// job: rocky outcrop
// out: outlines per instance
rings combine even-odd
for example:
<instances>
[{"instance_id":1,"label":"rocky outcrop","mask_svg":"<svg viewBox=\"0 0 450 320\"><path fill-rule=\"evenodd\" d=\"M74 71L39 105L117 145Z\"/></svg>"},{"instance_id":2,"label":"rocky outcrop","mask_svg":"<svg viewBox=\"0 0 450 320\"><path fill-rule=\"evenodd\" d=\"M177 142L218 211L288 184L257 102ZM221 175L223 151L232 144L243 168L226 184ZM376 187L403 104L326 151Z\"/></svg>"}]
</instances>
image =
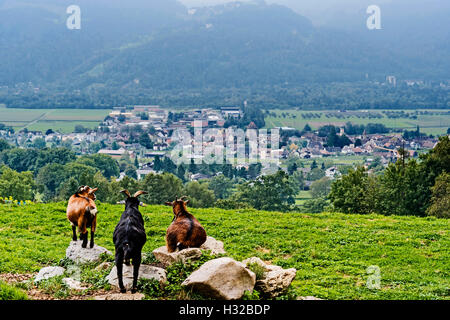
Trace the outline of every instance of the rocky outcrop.
<instances>
[{"instance_id":1,"label":"rocky outcrop","mask_svg":"<svg viewBox=\"0 0 450 320\"><path fill-rule=\"evenodd\" d=\"M165 267L169 266L174 263L179 262L185 263L190 260L194 260L199 259L202 255L202 251L208 251L214 255L225 254L223 242L217 240L212 237L208 237L204 244L199 248L190 248L175 252L169 253L166 246L161 247L154 250L153 253L156 259L162 263Z\"/></svg>"},{"instance_id":2,"label":"rocky outcrop","mask_svg":"<svg viewBox=\"0 0 450 320\"><path fill-rule=\"evenodd\" d=\"M44 280L49 279L53 277L60 276L64 274L65 270L65 268L61 267L45 267L40 270L38 274L35 278L34 281L37 282Z\"/></svg>"},{"instance_id":3,"label":"rocky outcrop","mask_svg":"<svg viewBox=\"0 0 450 320\"><path fill-rule=\"evenodd\" d=\"M66 250L66 258L72 261L76 264L80 264L91 263L99 262L101 259L101 255L104 254L113 255L110 251L95 244L93 248L81 248L81 241L72 241L69 246Z\"/></svg>"},{"instance_id":4,"label":"rocky outcrop","mask_svg":"<svg viewBox=\"0 0 450 320\"><path fill-rule=\"evenodd\" d=\"M166 272L164 269L147 265L140 265L139 272L139 279L152 279L157 280L162 287L167 280L166 276ZM127 290L131 288L133 281L133 266L131 265L129 266L123 265L123 281L124 285ZM117 269L115 265L110 273L106 278L109 284L113 286L118 287L118 282Z\"/></svg>"},{"instance_id":5,"label":"rocky outcrop","mask_svg":"<svg viewBox=\"0 0 450 320\"><path fill-rule=\"evenodd\" d=\"M166 246L164 246L154 250L153 253L156 259L162 264L166 267L172 264L177 262L181 262L185 263L189 260L195 260L201 257L202 251L198 248L190 248L175 252L171 253L168 252Z\"/></svg>"},{"instance_id":6,"label":"rocky outcrop","mask_svg":"<svg viewBox=\"0 0 450 320\"><path fill-rule=\"evenodd\" d=\"M296 269L293 268L289 269L284 269L279 266L271 265L267 264L260 259L261 258L253 257L243 261L242 263L248 267L253 264L258 265L262 271L264 269L264 273L261 278L256 281L255 289L262 293L264 297L270 298L274 298L286 292L287 289L290 285L294 279L296 275Z\"/></svg>"},{"instance_id":7,"label":"rocky outcrop","mask_svg":"<svg viewBox=\"0 0 450 320\"><path fill-rule=\"evenodd\" d=\"M242 298L242 297L246 291L253 292L256 280L256 275L251 271L242 263L227 257L224 257L208 261L197 270L192 273L181 285L185 287L201 294L206 297L224 300L233 300Z\"/></svg>"}]
</instances>

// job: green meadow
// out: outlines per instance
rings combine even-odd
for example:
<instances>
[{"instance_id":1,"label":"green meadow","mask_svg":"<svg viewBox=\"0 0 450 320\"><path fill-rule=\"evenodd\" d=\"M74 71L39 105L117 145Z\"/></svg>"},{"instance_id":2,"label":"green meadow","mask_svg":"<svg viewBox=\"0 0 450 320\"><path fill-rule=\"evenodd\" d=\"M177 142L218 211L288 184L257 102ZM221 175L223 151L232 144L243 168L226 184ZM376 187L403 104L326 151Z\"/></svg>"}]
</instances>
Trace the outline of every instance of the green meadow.
<instances>
[{"instance_id":1,"label":"green meadow","mask_svg":"<svg viewBox=\"0 0 450 320\"><path fill-rule=\"evenodd\" d=\"M312 214L269 212L250 210L225 210L213 209L190 209L204 226L210 236L223 241L228 255L239 261L256 255L267 262L287 268L297 268L297 275L290 292L294 296L313 296L325 299L450 299L450 230L449 220L406 216L348 215L334 213ZM71 239L71 228L65 216L65 203L50 204L34 204L23 207L0 205L0 274L11 273L36 273L41 267L56 265L65 257L65 251ZM144 218L148 239L143 252L148 253L165 243L164 236L173 216L170 208L163 206L150 206L141 208ZM99 204L98 228L96 236L96 243L114 252L112 233L124 208L120 205ZM379 289L369 289L366 284L370 276L366 268L371 266L379 266L381 281ZM104 277L90 270L89 277L99 278Z\"/></svg>"},{"instance_id":2,"label":"green meadow","mask_svg":"<svg viewBox=\"0 0 450 320\"><path fill-rule=\"evenodd\" d=\"M31 131L40 131L44 132L50 129L64 133L69 133L73 132L76 125L83 125L84 127L92 129L99 125L102 120L109 114L110 110L106 109L20 109L11 109L3 107L0 107L0 122L8 126L12 126L17 131L26 128Z\"/></svg>"},{"instance_id":3,"label":"green meadow","mask_svg":"<svg viewBox=\"0 0 450 320\"><path fill-rule=\"evenodd\" d=\"M287 109L285 110L270 110L270 115L265 117L266 124L266 128L281 127L291 127L302 130L307 123L314 129L318 129L322 126L330 124L337 126L344 126L346 122L351 122L359 125L371 123L380 123L389 128L400 129L415 130L418 125L421 129L421 131L427 134L440 135L445 134L450 126L450 114L449 110L387 110L353 111L349 111L342 113L335 111L337 110L306 111L294 109ZM421 112L428 112L431 114L419 114L416 119L407 116L396 118L390 118L382 111L393 112L403 111L407 114L414 114L416 111ZM308 114L315 114L320 117L307 118L301 117ZM367 116L370 114L378 114L382 116L378 118Z\"/></svg>"}]
</instances>

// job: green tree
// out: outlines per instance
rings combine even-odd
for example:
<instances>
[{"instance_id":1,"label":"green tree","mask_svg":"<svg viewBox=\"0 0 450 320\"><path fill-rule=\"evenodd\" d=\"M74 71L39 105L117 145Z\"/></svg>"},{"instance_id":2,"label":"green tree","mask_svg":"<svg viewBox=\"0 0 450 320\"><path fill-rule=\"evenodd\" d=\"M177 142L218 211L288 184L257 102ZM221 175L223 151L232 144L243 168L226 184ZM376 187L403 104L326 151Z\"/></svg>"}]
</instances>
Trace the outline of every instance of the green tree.
<instances>
[{"instance_id":1,"label":"green tree","mask_svg":"<svg viewBox=\"0 0 450 320\"><path fill-rule=\"evenodd\" d=\"M214 206L216 200L214 194L214 192L208 189L208 183L200 183L196 181L191 181L186 184L184 188L184 195L186 195L190 201L190 206L197 208L206 208Z\"/></svg>"},{"instance_id":2,"label":"green tree","mask_svg":"<svg viewBox=\"0 0 450 320\"><path fill-rule=\"evenodd\" d=\"M43 149L47 146L46 145L45 139L41 138L37 138L33 140L32 147L39 149Z\"/></svg>"},{"instance_id":3,"label":"green tree","mask_svg":"<svg viewBox=\"0 0 450 320\"><path fill-rule=\"evenodd\" d=\"M431 216L435 216L441 218L450 218L450 174L446 173L442 173L436 180L435 185L431 188L432 194L431 203L427 210L427 214Z\"/></svg>"},{"instance_id":4,"label":"green tree","mask_svg":"<svg viewBox=\"0 0 450 320\"><path fill-rule=\"evenodd\" d=\"M15 200L21 201L28 200L34 200L34 196L35 182L33 178L33 174L30 172L24 172L20 173L9 168L4 165L0 170L1 171L0 180L0 197L11 197Z\"/></svg>"},{"instance_id":5,"label":"green tree","mask_svg":"<svg viewBox=\"0 0 450 320\"><path fill-rule=\"evenodd\" d=\"M210 180L209 185L209 189L213 191L214 195L217 199L224 199L228 198L231 194L231 190L233 187L233 182L222 174L214 177Z\"/></svg>"},{"instance_id":6,"label":"green tree","mask_svg":"<svg viewBox=\"0 0 450 320\"><path fill-rule=\"evenodd\" d=\"M148 149L152 149L153 147L153 143L150 138L148 133L144 132L143 131L139 137L139 144L144 147Z\"/></svg>"},{"instance_id":7,"label":"green tree","mask_svg":"<svg viewBox=\"0 0 450 320\"><path fill-rule=\"evenodd\" d=\"M289 175L295 174L293 173L296 172L298 168L298 166L296 162L293 162L289 163L287 168L288 172Z\"/></svg>"},{"instance_id":8,"label":"green tree","mask_svg":"<svg viewBox=\"0 0 450 320\"><path fill-rule=\"evenodd\" d=\"M36 162L39 153L37 149L26 149L15 148L6 150L0 154L2 162L10 168L14 170L19 172L28 171L35 171L36 167Z\"/></svg>"},{"instance_id":9,"label":"green tree","mask_svg":"<svg viewBox=\"0 0 450 320\"><path fill-rule=\"evenodd\" d=\"M0 152L4 151L5 150L11 149L12 147L6 140L2 139L0 139Z\"/></svg>"},{"instance_id":10,"label":"green tree","mask_svg":"<svg viewBox=\"0 0 450 320\"><path fill-rule=\"evenodd\" d=\"M164 204L165 202L172 201L182 196L183 186L182 182L179 178L172 174L168 173L164 173L162 174L150 174L146 176L142 183L142 189L148 192L148 194L143 196L144 201L149 204Z\"/></svg>"},{"instance_id":11,"label":"green tree","mask_svg":"<svg viewBox=\"0 0 450 320\"><path fill-rule=\"evenodd\" d=\"M388 215L415 215L424 216L427 207L429 203L430 192L429 187L424 181L426 181L425 173L415 159L412 159L403 165L403 161L399 160L395 164L391 164L385 169L384 173L380 178L380 195L379 212Z\"/></svg>"},{"instance_id":12,"label":"green tree","mask_svg":"<svg viewBox=\"0 0 450 320\"><path fill-rule=\"evenodd\" d=\"M36 171L48 164L52 163L56 163L64 165L70 162L72 162L76 159L76 155L72 150L65 148L46 148L46 149L39 151L37 156L36 163L34 169Z\"/></svg>"},{"instance_id":13,"label":"green tree","mask_svg":"<svg viewBox=\"0 0 450 320\"><path fill-rule=\"evenodd\" d=\"M327 177L323 177L323 178L313 182L310 187L310 193L313 198L326 198L328 195L331 189L331 185L332 181Z\"/></svg>"},{"instance_id":14,"label":"green tree","mask_svg":"<svg viewBox=\"0 0 450 320\"><path fill-rule=\"evenodd\" d=\"M348 173L332 183L331 187L331 191L328 196L335 210L345 213L356 214L368 214L376 211L377 205L378 193L377 186L378 184L375 177L370 177L364 167L359 167L356 169L350 169Z\"/></svg>"},{"instance_id":15,"label":"green tree","mask_svg":"<svg viewBox=\"0 0 450 320\"><path fill-rule=\"evenodd\" d=\"M320 179L324 177L325 175L325 170L324 170L320 168L316 167L310 171L307 176L307 179L310 181L315 181Z\"/></svg>"},{"instance_id":16,"label":"green tree","mask_svg":"<svg viewBox=\"0 0 450 320\"><path fill-rule=\"evenodd\" d=\"M53 163L45 166L41 168L36 178L36 182L38 186L38 190L43 196L43 201L48 201L56 197L57 194L59 194L59 189L63 184L66 179L66 173L64 165Z\"/></svg>"},{"instance_id":17,"label":"green tree","mask_svg":"<svg viewBox=\"0 0 450 320\"><path fill-rule=\"evenodd\" d=\"M304 190L305 185L303 172L301 171L295 171L289 178L290 184L291 182L291 187L294 189L295 193L296 194L297 194L301 191Z\"/></svg>"},{"instance_id":18,"label":"green tree","mask_svg":"<svg viewBox=\"0 0 450 320\"><path fill-rule=\"evenodd\" d=\"M309 213L323 213L328 204L327 200L323 198L315 198L317 199L313 199L305 201L302 207L302 212Z\"/></svg>"},{"instance_id":19,"label":"green tree","mask_svg":"<svg viewBox=\"0 0 450 320\"><path fill-rule=\"evenodd\" d=\"M97 169L101 172L104 177L108 178L114 177L118 177L120 173L119 166L118 162L109 155L101 154L95 154L93 155L89 155L83 156L77 159L77 163L83 164Z\"/></svg>"},{"instance_id":20,"label":"green tree","mask_svg":"<svg viewBox=\"0 0 450 320\"><path fill-rule=\"evenodd\" d=\"M285 211L290 209L291 205L295 203L295 190L293 189L289 180L289 176L284 171L280 170L276 174L270 175L262 176L256 180L247 182L238 186L238 191L236 195L237 200L247 204L258 210L281 211Z\"/></svg>"}]
</instances>

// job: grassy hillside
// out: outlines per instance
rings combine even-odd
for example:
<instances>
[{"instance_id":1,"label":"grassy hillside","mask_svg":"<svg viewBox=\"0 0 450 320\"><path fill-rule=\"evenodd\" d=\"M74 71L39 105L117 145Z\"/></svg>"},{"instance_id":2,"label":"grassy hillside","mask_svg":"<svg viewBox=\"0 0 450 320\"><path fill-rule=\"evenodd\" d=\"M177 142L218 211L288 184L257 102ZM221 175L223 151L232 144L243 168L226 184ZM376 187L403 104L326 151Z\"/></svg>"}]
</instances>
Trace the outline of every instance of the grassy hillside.
<instances>
[{"instance_id":1,"label":"grassy hillside","mask_svg":"<svg viewBox=\"0 0 450 320\"><path fill-rule=\"evenodd\" d=\"M326 299L450 299L450 254L449 221L432 218L402 217L389 217L374 215L311 214L260 212L251 210L231 211L216 209L190 209L205 227L209 235L223 241L229 255L238 260L256 256L286 268L293 267L299 271L292 287L298 296L310 295ZM22 207L0 205L0 273L25 273L36 272L43 266L54 265L65 256L65 250L71 239L71 228L65 216L65 203L52 204L39 204ZM148 239L143 251L148 252L164 244L165 231L172 219L171 209L163 206L142 207ZM123 210L123 206L100 204L96 243L113 251L112 232ZM371 264L381 268L381 290L373 290L366 288L367 275L366 270Z\"/></svg>"}]
</instances>

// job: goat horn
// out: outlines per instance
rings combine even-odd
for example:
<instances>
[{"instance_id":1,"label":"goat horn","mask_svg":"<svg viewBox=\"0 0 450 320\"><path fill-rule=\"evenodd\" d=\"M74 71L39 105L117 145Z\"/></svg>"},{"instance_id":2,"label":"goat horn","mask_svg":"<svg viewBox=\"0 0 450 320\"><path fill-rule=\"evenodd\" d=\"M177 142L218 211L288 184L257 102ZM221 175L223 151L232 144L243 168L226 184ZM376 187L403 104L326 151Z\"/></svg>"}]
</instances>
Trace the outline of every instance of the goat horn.
<instances>
[{"instance_id":1,"label":"goat horn","mask_svg":"<svg viewBox=\"0 0 450 320\"><path fill-rule=\"evenodd\" d=\"M132 196L136 198L143 194L148 194L148 192L144 191L138 191Z\"/></svg>"},{"instance_id":2,"label":"goat horn","mask_svg":"<svg viewBox=\"0 0 450 320\"><path fill-rule=\"evenodd\" d=\"M129 199L131 196L128 190L124 189L126 190L123 190L120 192L126 194Z\"/></svg>"}]
</instances>

